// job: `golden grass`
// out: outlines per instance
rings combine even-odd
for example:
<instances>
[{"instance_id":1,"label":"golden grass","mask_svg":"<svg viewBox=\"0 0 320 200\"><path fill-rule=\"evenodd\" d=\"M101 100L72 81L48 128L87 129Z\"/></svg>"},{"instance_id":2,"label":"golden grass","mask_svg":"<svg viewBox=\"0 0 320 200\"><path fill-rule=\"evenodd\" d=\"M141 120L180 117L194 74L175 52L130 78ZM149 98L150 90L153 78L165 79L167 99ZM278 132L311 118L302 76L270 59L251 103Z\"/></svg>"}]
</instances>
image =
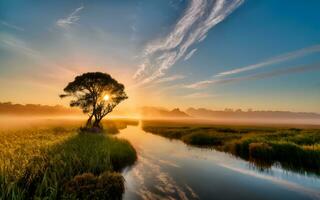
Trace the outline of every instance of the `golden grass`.
<instances>
[{"instance_id":1,"label":"golden grass","mask_svg":"<svg viewBox=\"0 0 320 200\"><path fill-rule=\"evenodd\" d=\"M28 198L35 199L93 199L97 198L102 199L120 199L124 190L124 180L119 171L125 167L133 164L137 157L134 149L129 142L104 134L78 133L78 127L70 125L60 127L49 126L46 128L30 128L17 130L3 131L0 132L0 200L9 199L24 199ZM86 195L85 189L92 180L97 185L90 191L90 195ZM76 182L81 177L86 183L79 188L75 189L70 185L81 184ZM89 173L91 176L84 176ZM115 125L114 129L119 125Z\"/></svg>"}]
</instances>

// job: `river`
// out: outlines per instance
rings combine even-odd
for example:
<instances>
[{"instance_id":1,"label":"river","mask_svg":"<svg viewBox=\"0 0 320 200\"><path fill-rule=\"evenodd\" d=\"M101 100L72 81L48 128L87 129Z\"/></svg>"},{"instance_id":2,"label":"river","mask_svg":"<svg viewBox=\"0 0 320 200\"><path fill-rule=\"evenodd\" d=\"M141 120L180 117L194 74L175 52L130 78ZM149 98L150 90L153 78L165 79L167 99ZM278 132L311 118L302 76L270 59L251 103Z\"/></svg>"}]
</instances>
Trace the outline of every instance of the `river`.
<instances>
[{"instance_id":1,"label":"river","mask_svg":"<svg viewBox=\"0 0 320 200\"><path fill-rule=\"evenodd\" d=\"M128 139L138 152L138 160L135 165L122 171L126 181L126 191L123 198L130 200L140 199L144 200L171 199L213 199L217 200L221 199L226 200L230 199L261 200L281 200L288 199L292 200L311 199L320 199L320 177L309 175L304 175L292 172L286 171L278 167L273 167L267 170L258 169L247 162L225 153L213 150L194 147L189 146L178 140L171 140L160 136L145 132L138 126L129 126L120 132L117 137Z\"/></svg>"}]
</instances>

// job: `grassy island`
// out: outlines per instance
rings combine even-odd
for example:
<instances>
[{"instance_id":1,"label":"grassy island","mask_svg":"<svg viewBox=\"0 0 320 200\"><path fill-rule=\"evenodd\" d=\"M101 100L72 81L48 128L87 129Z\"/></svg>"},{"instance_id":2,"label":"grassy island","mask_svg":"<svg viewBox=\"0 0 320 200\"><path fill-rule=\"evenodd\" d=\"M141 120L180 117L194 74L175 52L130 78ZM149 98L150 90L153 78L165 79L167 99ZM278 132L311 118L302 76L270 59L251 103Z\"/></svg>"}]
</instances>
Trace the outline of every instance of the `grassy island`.
<instances>
[{"instance_id":1,"label":"grassy island","mask_svg":"<svg viewBox=\"0 0 320 200\"><path fill-rule=\"evenodd\" d=\"M78 133L76 128L70 127L49 127L47 128L34 128L19 130L2 131L0 139L0 199L121 199L124 191L124 179L120 173L122 169L133 164L137 158L135 150L130 143L124 140L118 139L107 134Z\"/></svg>"}]
</instances>

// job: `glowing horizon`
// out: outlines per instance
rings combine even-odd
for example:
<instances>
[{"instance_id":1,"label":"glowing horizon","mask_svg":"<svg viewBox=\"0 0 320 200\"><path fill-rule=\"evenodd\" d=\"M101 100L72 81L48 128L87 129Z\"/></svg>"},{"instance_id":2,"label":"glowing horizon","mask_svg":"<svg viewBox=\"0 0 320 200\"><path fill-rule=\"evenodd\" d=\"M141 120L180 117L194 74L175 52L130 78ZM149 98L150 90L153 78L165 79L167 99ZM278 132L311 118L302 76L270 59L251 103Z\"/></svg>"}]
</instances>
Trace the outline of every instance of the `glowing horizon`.
<instances>
[{"instance_id":1,"label":"glowing horizon","mask_svg":"<svg viewBox=\"0 0 320 200\"><path fill-rule=\"evenodd\" d=\"M144 106L164 107L169 109L178 108L185 109L190 107L220 110L227 108L238 109L271 110L320 113L319 99L320 51L320 17L316 15L320 2L311 2L298 12L301 2L296 1L292 2L264 1L260 3L248 0L215 1L191 0L173 1L169 0L161 1L134 0L121 2L116 1L76 2L49 2L44 3L22 2L15 3L8 1L0 3L0 102L29 103L54 105L58 104L67 105L69 101L61 100L58 96L66 85L76 76L86 72L100 71L107 73L125 85L129 99L119 105L119 110L130 110Z\"/></svg>"}]
</instances>

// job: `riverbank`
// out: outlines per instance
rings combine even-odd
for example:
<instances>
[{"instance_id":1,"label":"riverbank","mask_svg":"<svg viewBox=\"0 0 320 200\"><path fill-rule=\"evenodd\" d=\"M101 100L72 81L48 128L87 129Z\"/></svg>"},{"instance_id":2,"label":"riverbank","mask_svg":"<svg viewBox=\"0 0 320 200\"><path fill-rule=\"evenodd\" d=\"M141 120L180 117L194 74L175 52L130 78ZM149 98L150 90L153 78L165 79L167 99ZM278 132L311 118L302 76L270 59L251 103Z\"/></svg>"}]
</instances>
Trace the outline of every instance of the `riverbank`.
<instances>
[{"instance_id":1,"label":"riverbank","mask_svg":"<svg viewBox=\"0 0 320 200\"><path fill-rule=\"evenodd\" d=\"M121 199L124 189L124 179L120 172L124 168L133 164L137 158L136 152L130 143L125 140L112 137L106 134L78 134L76 128L71 126L65 127L33 128L0 132L0 188L1 192L0 199L25 199L27 198L38 199Z\"/></svg>"},{"instance_id":2,"label":"riverbank","mask_svg":"<svg viewBox=\"0 0 320 200\"><path fill-rule=\"evenodd\" d=\"M313 173L320 175L320 129L303 128L275 127L234 126L204 125L196 125L180 123L168 123L161 121L145 121L143 124L143 130L151 133L160 135L169 138L182 140L184 143L200 147L213 148L219 151L226 152L251 162L257 166L263 168L268 168L275 164L279 164L286 169L302 173Z\"/></svg>"}]
</instances>

